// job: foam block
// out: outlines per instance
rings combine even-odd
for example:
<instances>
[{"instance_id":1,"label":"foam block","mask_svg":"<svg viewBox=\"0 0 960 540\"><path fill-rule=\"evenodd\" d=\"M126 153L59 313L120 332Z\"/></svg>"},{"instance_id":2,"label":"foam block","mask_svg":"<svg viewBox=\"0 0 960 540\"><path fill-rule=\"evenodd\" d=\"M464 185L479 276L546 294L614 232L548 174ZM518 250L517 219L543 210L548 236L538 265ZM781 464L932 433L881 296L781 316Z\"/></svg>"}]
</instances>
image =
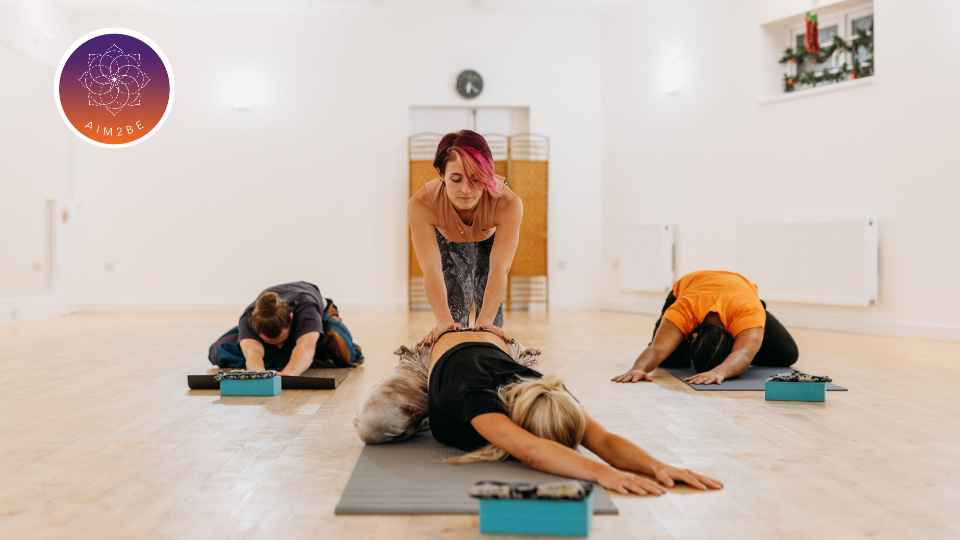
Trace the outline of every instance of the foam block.
<instances>
[{"instance_id":1,"label":"foam block","mask_svg":"<svg viewBox=\"0 0 960 540\"><path fill-rule=\"evenodd\" d=\"M825 402L827 382L789 382L769 380L765 384L765 400L770 401L790 401Z\"/></svg>"},{"instance_id":2,"label":"foam block","mask_svg":"<svg viewBox=\"0 0 960 540\"><path fill-rule=\"evenodd\" d=\"M281 394L281 376L277 375L269 378L238 380L226 379L220 380L220 391L222 396L275 396Z\"/></svg>"},{"instance_id":3,"label":"foam block","mask_svg":"<svg viewBox=\"0 0 960 540\"><path fill-rule=\"evenodd\" d=\"M479 499L479 525L481 534L528 535L569 536L589 536L593 511L593 493L581 500L510 499Z\"/></svg>"}]
</instances>

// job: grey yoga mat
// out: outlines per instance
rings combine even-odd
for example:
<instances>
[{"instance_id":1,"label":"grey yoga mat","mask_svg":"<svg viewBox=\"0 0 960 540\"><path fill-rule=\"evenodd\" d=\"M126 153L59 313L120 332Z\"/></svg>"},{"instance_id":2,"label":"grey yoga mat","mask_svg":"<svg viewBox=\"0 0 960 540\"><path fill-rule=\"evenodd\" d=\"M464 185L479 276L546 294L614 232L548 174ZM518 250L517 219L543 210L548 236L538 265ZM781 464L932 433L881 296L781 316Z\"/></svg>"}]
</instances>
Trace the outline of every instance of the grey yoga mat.
<instances>
[{"instance_id":1,"label":"grey yoga mat","mask_svg":"<svg viewBox=\"0 0 960 540\"><path fill-rule=\"evenodd\" d=\"M442 459L463 453L459 450L443 446L435 441L429 433L421 433L409 441L365 446L335 509L336 515L365 514L478 514L478 500L468 497L468 489L476 482L482 480L542 482L558 479L553 476L533 470L517 462L505 462L456 465L441 463ZM618 510L605 490L599 487L595 490L594 514L618 514Z\"/></svg>"},{"instance_id":2,"label":"grey yoga mat","mask_svg":"<svg viewBox=\"0 0 960 540\"><path fill-rule=\"evenodd\" d=\"M715 384L705 385L684 383L696 390L701 391L763 391L765 383L769 377L779 374L792 372L794 368L750 366L745 373L736 378L725 381L719 385ZM661 368L682 381L695 373L691 368ZM827 391L847 391L847 388L828 382Z\"/></svg>"}]
</instances>

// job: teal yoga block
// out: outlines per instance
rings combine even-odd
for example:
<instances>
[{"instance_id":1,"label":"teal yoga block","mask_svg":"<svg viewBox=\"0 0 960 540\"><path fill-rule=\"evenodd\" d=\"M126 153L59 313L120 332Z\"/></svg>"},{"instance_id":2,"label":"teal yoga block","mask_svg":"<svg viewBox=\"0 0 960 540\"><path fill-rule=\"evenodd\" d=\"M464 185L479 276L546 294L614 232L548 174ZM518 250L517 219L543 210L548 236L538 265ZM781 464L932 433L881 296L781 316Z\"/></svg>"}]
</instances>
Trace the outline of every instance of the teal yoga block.
<instances>
[{"instance_id":1,"label":"teal yoga block","mask_svg":"<svg viewBox=\"0 0 960 540\"><path fill-rule=\"evenodd\" d=\"M481 534L570 536L589 536L593 511L593 492L582 500L514 499L480 499L479 522Z\"/></svg>"},{"instance_id":2,"label":"teal yoga block","mask_svg":"<svg viewBox=\"0 0 960 540\"><path fill-rule=\"evenodd\" d=\"M826 382L789 382L770 380L765 383L765 400L770 401L794 401L817 402L824 402L826 394Z\"/></svg>"},{"instance_id":3,"label":"teal yoga block","mask_svg":"<svg viewBox=\"0 0 960 540\"><path fill-rule=\"evenodd\" d=\"M220 381L220 391L222 396L275 396L281 394L281 375L276 375L270 378L248 379L235 380L225 378Z\"/></svg>"}]
</instances>

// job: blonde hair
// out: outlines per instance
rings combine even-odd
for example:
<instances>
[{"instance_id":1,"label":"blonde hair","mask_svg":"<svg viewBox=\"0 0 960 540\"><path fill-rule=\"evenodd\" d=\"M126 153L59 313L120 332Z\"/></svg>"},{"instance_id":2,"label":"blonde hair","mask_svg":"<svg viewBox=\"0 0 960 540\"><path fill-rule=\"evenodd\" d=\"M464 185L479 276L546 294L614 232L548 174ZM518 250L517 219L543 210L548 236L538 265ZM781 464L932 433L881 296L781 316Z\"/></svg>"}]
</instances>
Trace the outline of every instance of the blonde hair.
<instances>
[{"instance_id":1,"label":"blonde hair","mask_svg":"<svg viewBox=\"0 0 960 540\"><path fill-rule=\"evenodd\" d=\"M566 389L561 379L555 376L547 376L541 379L521 379L514 383L501 387L498 391L499 397L504 404L512 421L536 436L554 441L574 449L583 441L586 426L586 416L580 404ZM444 460L448 463L461 464L504 460L510 456L507 452L491 444L464 455Z\"/></svg>"}]
</instances>

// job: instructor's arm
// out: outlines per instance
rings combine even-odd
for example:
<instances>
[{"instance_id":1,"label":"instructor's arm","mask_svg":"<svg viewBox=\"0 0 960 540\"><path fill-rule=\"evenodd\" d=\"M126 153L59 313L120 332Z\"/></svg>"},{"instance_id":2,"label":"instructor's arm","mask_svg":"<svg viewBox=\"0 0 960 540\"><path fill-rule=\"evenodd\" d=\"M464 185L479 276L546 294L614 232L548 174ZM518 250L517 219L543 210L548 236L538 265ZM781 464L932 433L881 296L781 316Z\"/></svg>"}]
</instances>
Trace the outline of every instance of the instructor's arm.
<instances>
[{"instance_id":1,"label":"instructor's arm","mask_svg":"<svg viewBox=\"0 0 960 540\"><path fill-rule=\"evenodd\" d=\"M491 252L489 272L483 299L482 309L477 319L477 326L482 328L491 327L503 301L506 288L509 271L518 247L520 236L520 228L523 217L523 203L518 195L500 210L502 216L498 223L493 247Z\"/></svg>"},{"instance_id":2,"label":"instructor's arm","mask_svg":"<svg viewBox=\"0 0 960 540\"><path fill-rule=\"evenodd\" d=\"M436 334L438 329L442 327L448 328L455 325L448 305L447 292L443 278L440 252L437 243L432 211L413 198L408 202L408 210L413 247L419 264L423 272L425 291L437 323L432 334Z\"/></svg>"}]
</instances>

